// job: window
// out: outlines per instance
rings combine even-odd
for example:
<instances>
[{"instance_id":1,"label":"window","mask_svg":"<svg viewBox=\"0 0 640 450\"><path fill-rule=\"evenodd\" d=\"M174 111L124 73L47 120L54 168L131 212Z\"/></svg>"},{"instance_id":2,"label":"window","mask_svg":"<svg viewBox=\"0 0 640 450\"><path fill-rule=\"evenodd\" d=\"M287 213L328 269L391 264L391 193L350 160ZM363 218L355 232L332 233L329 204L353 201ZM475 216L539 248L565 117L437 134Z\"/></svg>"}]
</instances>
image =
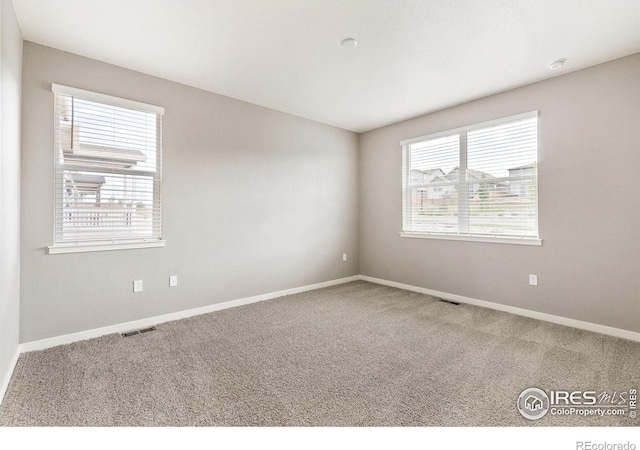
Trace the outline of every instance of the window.
<instances>
[{"instance_id":1,"label":"window","mask_svg":"<svg viewBox=\"0 0 640 450\"><path fill-rule=\"evenodd\" d=\"M54 140L55 192L54 245L49 248L49 253L60 253L164 246L161 236L161 137L163 108L105 95L53 84L55 132Z\"/></svg>"},{"instance_id":2,"label":"window","mask_svg":"<svg viewBox=\"0 0 640 450\"><path fill-rule=\"evenodd\" d=\"M403 230L401 235L407 237L428 237L445 239L472 240L539 245L537 210L537 111L409 140L402 141L403 189Z\"/></svg>"}]
</instances>

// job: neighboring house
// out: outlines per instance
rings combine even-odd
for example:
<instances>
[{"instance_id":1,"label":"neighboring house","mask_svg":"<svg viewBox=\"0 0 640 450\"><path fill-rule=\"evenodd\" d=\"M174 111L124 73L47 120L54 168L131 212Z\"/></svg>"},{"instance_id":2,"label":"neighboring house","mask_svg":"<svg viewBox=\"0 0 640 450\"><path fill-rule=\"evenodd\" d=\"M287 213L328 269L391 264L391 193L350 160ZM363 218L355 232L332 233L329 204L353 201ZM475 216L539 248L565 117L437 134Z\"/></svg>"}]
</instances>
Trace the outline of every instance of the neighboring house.
<instances>
[{"instance_id":1,"label":"neighboring house","mask_svg":"<svg viewBox=\"0 0 640 450\"><path fill-rule=\"evenodd\" d=\"M488 192L503 192L508 184L504 182L495 182L487 181L495 178L494 176L488 173L472 169L467 169L467 181L483 180L482 184ZM459 167L455 167L446 175L447 181L458 182L460 178L460 171ZM475 196L481 188L481 183L475 183L470 185L470 192L471 196Z\"/></svg>"},{"instance_id":2,"label":"neighboring house","mask_svg":"<svg viewBox=\"0 0 640 450\"><path fill-rule=\"evenodd\" d=\"M460 180L460 168L456 167L446 173L441 169L411 170L411 185L415 186L412 201L414 207L424 208L436 204L442 204L456 195L457 189L456 183ZM470 199L478 201L488 197L525 197L531 183L530 179L506 181L494 181L496 177L486 172L467 168L467 180L472 182L469 185L469 195ZM514 177L534 175L536 169L534 163L508 169L509 177Z\"/></svg>"},{"instance_id":3,"label":"neighboring house","mask_svg":"<svg viewBox=\"0 0 640 450\"><path fill-rule=\"evenodd\" d=\"M443 170L439 169L417 170L415 169L411 171L411 185L420 187L416 188L414 192L413 201L414 205L419 205L424 208L426 202L450 198L453 192L455 192L455 186L451 185L437 185L440 183L449 183ZM435 186L423 186L433 184Z\"/></svg>"},{"instance_id":4,"label":"neighboring house","mask_svg":"<svg viewBox=\"0 0 640 450\"><path fill-rule=\"evenodd\" d=\"M444 177L445 173L441 169L437 169L421 170L413 169L411 172L411 185L426 184L431 183L434 178L440 177Z\"/></svg>"},{"instance_id":5,"label":"neighboring house","mask_svg":"<svg viewBox=\"0 0 640 450\"><path fill-rule=\"evenodd\" d=\"M509 187L509 194L517 196L526 195L527 188L531 182L530 180L511 180ZM535 174L535 165L532 163L529 164L509 169L508 168L509 177L513 177L533 175Z\"/></svg>"},{"instance_id":6,"label":"neighboring house","mask_svg":"<svg viewBox=\"0 0 640 450\"><path fill-rule=\"evenodd\" d=\"M101 200L101 196L100 191L106 180L104 176L95 174L74 172L65 173L65 185L68 197L70 198L77 197L79 201L86 196L93 196L95 199L95 203L99 204Z\"/></svg>"},{"instance_id":7,"label":"neighboring house","mask_svg":"<svg viewBox=\"0 0 640 450\"><path fill-rule=\"evenodd\" d=\"M427 194L430 199L449 199L453 194L456 190L455 185L449 185L440 185L430 186L426 188ZM429 183L431 184L444 183L448 183L449 181L444 174L442 176L438 176L433 178Z\"/></svg>"}]
</instances>

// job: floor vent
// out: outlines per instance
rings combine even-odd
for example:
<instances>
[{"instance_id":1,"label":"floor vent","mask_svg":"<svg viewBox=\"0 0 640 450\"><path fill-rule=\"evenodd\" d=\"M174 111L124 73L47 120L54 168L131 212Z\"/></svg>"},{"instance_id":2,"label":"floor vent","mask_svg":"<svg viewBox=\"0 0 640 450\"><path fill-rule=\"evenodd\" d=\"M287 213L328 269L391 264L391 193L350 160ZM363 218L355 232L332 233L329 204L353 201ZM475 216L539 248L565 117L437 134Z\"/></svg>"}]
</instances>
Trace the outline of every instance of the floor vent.
<instances>
[{"instance_id":1,"label":"floor vent","mask_svg":"<svg viewBox=\"0 0 640 450\"><path fill-rule=\"evenodd\" d=\"M145 333L157 330L155 326L151 326L153 327L150 327L138 330L140 334Z\"/></svg>"},{"instance_id":2,"label":"floor vent","mask_svg":"<svg viewBox=\"0 0 640 450\"><path fill-rule=\"evenodd\" d=\"M437 298L438 300L442 302L447 303L458 306L460 304L457 302L441 298Z\"/></svg>"},{"instance_id":3,"label":"floor vent","mask_svg":"<svg viewBox=\"0 0 640 450\"><path fill-rule=\"evenodd\" d=\"M153 331L157 330L156 329L157 328L154 326L150 327L137 330L134 330L126 332L121 333L122 338L123 337L129 337Z\"/></svg>"}]
</instances>

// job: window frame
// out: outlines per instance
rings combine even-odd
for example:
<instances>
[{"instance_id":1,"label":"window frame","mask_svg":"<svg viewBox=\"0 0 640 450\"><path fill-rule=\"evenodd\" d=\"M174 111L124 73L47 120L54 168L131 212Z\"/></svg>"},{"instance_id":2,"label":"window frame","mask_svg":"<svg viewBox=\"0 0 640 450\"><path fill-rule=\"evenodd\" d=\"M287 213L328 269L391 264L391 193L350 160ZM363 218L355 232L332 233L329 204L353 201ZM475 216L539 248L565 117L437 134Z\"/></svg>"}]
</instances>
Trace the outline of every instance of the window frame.
<instances>
[{"instance_id":1,"label":"window frame","mask_svg":"<svg viewBox=\"0 0 640 450\"><path fill-rule=\"evenodd\" d=\"M57 209L55 192L58 188L59 181L56 172L58 168L56 160L53 161L53 245L48 246L48 254L57 254L134 249L165 247L166 241L161 237L162 225L162 117L164 113L163 107L86 90L53 83L51 87L54 99L54 132L53 145L55 154L58 136L58 128L55 96L59 94L106 105L130 109L158 115L157 141L158 175L158 192L154 192L154 199L157 195L160 210L158 224L159 228L158 238L106 239L102 240L58 242L56 232L57 225L56 218Z\"/></svg>"},{"instance_id":2,"label":"window frame","mask_svg":"<svg viewBox=\"0 0 640 450\"><path fill-rule=\"evenodd\" d=\"M536 171L535 196L535 205L536 237L526 236L507 236L469 233L459 234L449 234L445 233L408 231L404 229L406 210L410 208L411 196L405 194L410 186L411 180L410 173L411 169L410 160L406 156L410 144L456 135L461 137L459 152L460 156L460 171L467 169L466 141L468 132L531 118L539 118L539 110L537 110L505 117L421 136L400 141L401 153L401 172L402 176L401 185L401 226L400 237L412 238L493 243L526 245L533 246L541 246L543 241L540 236L539 223L539 181L538 171ZM539 143L536 150L536 161L539 169ZM538 134L538 122L535 129ZM464 133L464 139L462 139L462 133Z\"/></svg>"}]
</instances>

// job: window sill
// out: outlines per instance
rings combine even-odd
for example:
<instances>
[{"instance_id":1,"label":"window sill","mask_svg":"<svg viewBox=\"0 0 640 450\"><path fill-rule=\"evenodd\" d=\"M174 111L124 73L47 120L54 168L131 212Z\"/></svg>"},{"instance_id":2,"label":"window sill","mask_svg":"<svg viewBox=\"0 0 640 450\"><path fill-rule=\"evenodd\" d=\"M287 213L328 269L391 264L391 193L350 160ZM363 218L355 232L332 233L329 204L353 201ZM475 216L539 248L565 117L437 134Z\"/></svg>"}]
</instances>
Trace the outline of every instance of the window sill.
<instances>
[{"instance_id":1,"label":"window sill","mask_svg":"<svg viewBox=\"0 0 640 450\"><path fill-rule=\"evenodd\" d=\"M435 234L419 233L401 232L399 236L403 237L414 238L431 239L446 240L465 241L491 243L524 245L535 246L542 246L542 240L537 238L526 238L504 237L494 237L478 235L457 235Z\"/></svg>"},{"instance_id":2,"label":"window sill","mask_svg":"<svg viewBox=\"0 0 640 450\"><path fill-rule=\"evenodd\" d=\"M83 252L110 251L116 250L139 249L147 248L164 247L166 242L165 240L150 240L148 241L112 241L87 243L59 244L48 247L48 254L80 253Z\"/></svg>"}]
</instances>

